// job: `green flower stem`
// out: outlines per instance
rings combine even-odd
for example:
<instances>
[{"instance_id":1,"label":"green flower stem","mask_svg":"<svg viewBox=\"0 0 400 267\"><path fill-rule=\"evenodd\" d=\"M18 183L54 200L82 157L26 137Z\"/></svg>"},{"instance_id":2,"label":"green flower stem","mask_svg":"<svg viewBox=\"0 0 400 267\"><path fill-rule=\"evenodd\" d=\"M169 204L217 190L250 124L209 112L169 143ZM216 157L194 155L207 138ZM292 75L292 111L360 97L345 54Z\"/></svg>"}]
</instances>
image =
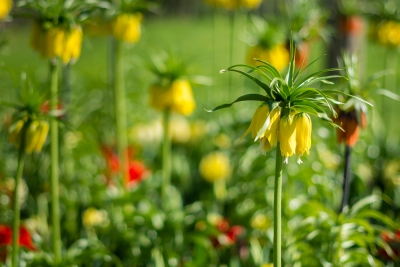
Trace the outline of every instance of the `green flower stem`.
<instances>
[{"instance_id":1,"label":"green flower stem","mask_svg":"<svg viewBox=\"0 0 400 267\"><path fill-rule=\"evenodd\" d=\"M281 267L282 258L281 255L281 250L282 242L281 244L282 233L281 220L282 188L282 167L283 159L281 153L280 147L280 143L278 141L277 145L276 154L275 181L274 196L274 243L273 241L274 246L273 255L274 263L274 267Z\"/></svg>"},{"instance_id":2,"label":"green flower stem","mask_svg":"<svg viewBox=\"0 0 400 267\"><path fill-rule=\"evenodd\" d=\"M348 205L349 201L350 190L351 176L351 147L346 145L345 150L345 155L344 174L344 178L342 187L343 189L343 193L341 206L340 208L339 213L342 213L345 207Z\"/></svg>"},{"instance_id":3,"label":"green flower stem","mask_svg":"<svg viewBox=\"0 0 400 267\"><path fill-rule=\"evenodd\" d=\"M118 155L119 157L122 176L122 183L124 183L124 180L127 173L128 164L127 145L128 141L127 140L126 112L126 108L124 78L123 51L123 42L115 39L114 48L114 78L113 83L114 87L115 111L116 127L117 145Z\"/></svg>"},{"instance_id":4,"label":"green flower stem","mask_svg":"<svg viewBox=\"0 0 400 267\"><path fill-rule=\"evenodd\" d=\"M162 150L163 148L162 154L163 158L162 159L163 174L162 187L162 200L165 205L168 201L168 189L170 184L171 176L171 141L169 125L170 115L170 109L165 109L163 115L163 131L164 129L163 138L163 145Z\"/></svg>"},{"instance_id":5,"label":"green flower stem","mask_svg":"<svg viewBox=\"0 0 400 267\"><path fill-rule=\"evenodd\" d=\"M17 267L19 266L18 262L19 258L19 239L20 217L20 205L19 190L18 190L20 182L22 178L24 164L25 150L25 135L27 127L30 122L29 122L22 128L21 142L19 150L18 162L14 188L14 216L13 221L12 244L12 267Z\"/></svg>"},{"instance_id":6,"label":"green flower stem","mask_svg":"<svg viewBox=\"0 0 400 267\"><path fill-rule=\"evenodd\" d=\"M51 194L52 202L51 200L52 222L52 238L53 243L54 259L55 265L59 264L61 260L61 246L60 221L59 198L59 153L58 122L56 118L52 118L50 124L50 135L51 141L50 145L51 153ZM57 109L58 101L58 60L50 61L50 109L52 114Z\"/></svg>"}]
</instances>

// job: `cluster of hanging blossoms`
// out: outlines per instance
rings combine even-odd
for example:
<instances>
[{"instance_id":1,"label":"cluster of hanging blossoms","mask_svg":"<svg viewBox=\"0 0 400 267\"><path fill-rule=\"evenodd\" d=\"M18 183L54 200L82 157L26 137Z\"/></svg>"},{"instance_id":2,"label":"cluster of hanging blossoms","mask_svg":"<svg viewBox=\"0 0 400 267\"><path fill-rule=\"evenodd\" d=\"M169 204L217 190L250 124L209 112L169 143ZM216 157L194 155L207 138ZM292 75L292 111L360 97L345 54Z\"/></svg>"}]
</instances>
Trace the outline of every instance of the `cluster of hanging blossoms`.
<instances>
[{"instance_id":1,"label":"cluster of hanging blossoms","mask_svg":"<svg viewBox=\"0 0 400 267\"><path fill-rule=\"evenodd\" d=\"M81 52L82 40L82 30L81 26L77 25L73 27L68 28L64 26L53 26L49 28L46 27L46 23L38 22L34 22L33 25L30 44L32 48L38 52L42 58L51 58L60 57L65 65L71 61L76 61L79 57Z\"/></svg>"},{"instance_id":2,"label":"cluster of hanging blossoms","mask_svg":"<svg viewBox=\"0 0 400 267\"><path fill-rule=\"evenodd\" d=\"M290 43L290 60L286 75L284 78L275 67L268 62L258 59L254 59L262 64L258 66L253 66L242 64L232 66L220 72L230 71L240 73L253 81L264 90L265 95L257 94L248 94L240 97L232 103L221 105L210 111L215 111L223 108L227 108L235 103L243 101L261 101L261 105L257 108L250 125L242 137L246 136L250 131L255 141L260 141L260 148L264 153L268 151L276 145L288 164L288 158L295 154L298 154L298 163L302 163L300 158L304 153L308 154L311 146L311 140L312 124L310 115L314 115L326 121L336 127L340 128L340 126L335 124L327 113L329 111L333 114L333 118L338 116L332 105L339 102L333 98L332 94L335 95L341 94L356 98L348 94L340 91L329 89L322 90L311 86L318 83L324 83L331 84L330 79L343 77L338 75L328 75L320 77L320 75L339 70L335 68L327 69L316 72L309 75L302 75L304 69L295 70L295 51L293 42ZM258 73L261 78L257 78L251 73ZM357 99L365 103L369 103L357 97ZM239 68L244 68L250 71L246 71L240 70Z\"/></svg>"},{"instance_id":3,"label":"cluster of hanging blossoms","mask_svg":"<svg viewBox=\"0 0 400 267\"><path fill-rule=\"evenodd\" d=\"M150 69L156 75L157 80L150 88L150 94L149 103L151 107L161 111L167 110L179 113L183 115L190 115L194 110L196 106L192 91L191 85L186 73L187 69L187 65L179 57L166 53L153 58Z\"/></svg>"}]
</instances>

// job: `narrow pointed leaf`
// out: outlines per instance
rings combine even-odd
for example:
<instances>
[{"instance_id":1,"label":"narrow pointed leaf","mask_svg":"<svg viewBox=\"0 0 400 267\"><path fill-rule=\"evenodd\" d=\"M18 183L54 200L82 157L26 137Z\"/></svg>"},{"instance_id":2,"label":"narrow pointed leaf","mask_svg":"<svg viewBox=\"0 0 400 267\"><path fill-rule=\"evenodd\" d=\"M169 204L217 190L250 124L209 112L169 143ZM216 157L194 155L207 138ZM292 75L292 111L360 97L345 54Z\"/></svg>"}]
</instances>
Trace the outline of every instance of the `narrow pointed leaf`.
<instances>
[{"instance_id":1,"label":"narrow pointed leaf","mask_svg":"<svg viewBox=\"0 0 400 267\"><path fill-rule=\"evenodd\" d=\"M260 101L267 102L271 100L272 99L265 96L257 94L249 94L241 96L231 103L220 105L211 110L208 110L206 109L207 112L212 112L216 111L220 109L231 107L234 103L245 101Z\"/></svg>"}]
</instances>

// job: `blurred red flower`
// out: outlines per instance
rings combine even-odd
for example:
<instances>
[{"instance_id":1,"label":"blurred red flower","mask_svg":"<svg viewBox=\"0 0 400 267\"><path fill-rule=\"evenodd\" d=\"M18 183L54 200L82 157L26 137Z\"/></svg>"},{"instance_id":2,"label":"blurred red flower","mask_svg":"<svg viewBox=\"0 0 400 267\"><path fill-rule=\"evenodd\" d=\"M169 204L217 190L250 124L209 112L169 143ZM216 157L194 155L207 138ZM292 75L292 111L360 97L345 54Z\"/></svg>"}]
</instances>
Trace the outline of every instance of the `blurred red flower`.
<instances>
[{"instance_id":1,"label":"blurred red flower","mask_svg":"<svg viewBox=\"0 0 400 267\"><path fill-rule=\"evenodd\" d=\"M135 152L133 148L128 148L127 153L129 158L128 167L127 173L125 177L125 185L129 188L131 188L144 179L149 175L150 171L146 167L142 161L130 159L134 156ZM103 146L102 149L103 154L106 160L107 166L106 175L108 184L112 183L111 179L112 175L118 173L120 169L120 166L118 156L111 147L107 146Z\"/></svg>"},{"instance_id":2,"label":"blurred red flower","mask_svg":"<svg viewBox=\"0 0 400 267\"><path fill-rule=\"evenodd\" d=\"M366 128L366 116L364 112L360 111L360 116L358 119L355 109L349 112L345 112L339 109L338 113L338 117L334 119L334 122L343 128L344 131L338 128L337 131L337 139L338 143L345 143L346 145L351 147L354 146L357 141L359 136L360 128Z\"/></svg>"},{"instance_id":3,"label":"blurred red flower","mask_svg":"<svg viewBox=\"0 0 400 267\"><path fill-rule=\"evenodd\" d=\"M32 238L28 230L23 226L21 226L19 232L19 244L20 246L30 250L36 250L36 248L33 243ZM12 243L12 229L10 226L6 225L0 225L0 246L4 246L11 245Z\"/></svg>"}]
</instances>

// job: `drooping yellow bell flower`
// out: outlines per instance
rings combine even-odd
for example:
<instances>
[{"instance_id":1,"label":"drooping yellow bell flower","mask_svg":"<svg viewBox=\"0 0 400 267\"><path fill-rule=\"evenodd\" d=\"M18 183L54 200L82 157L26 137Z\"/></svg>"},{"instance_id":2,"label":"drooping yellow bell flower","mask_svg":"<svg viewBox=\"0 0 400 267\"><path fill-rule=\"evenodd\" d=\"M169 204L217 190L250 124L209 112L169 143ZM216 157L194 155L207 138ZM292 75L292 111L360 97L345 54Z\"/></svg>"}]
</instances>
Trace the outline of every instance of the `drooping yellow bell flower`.
<instances>
[{"instance_id":1,"label":"drooping yellow bell flower","mask_svg":"<svg viewBox=\"0 0 400 267\"><path fill-rule=\"evenodd\" d=\"M150 105L154 108L160 110L171 109L169 110L174 111L184 115L190 115L194 110L196 105L193 96L192 90L190 84L187 80L175 80L169 87L165 87L158 85L154 85L150 90Z\"/></svg>"},{"instance_id":2,"label":"drooping yellow bell flower","mask_svg":"<svg viewBox=\"0 0 400 267\"><path fill-rule=\"evenodd\" d=\"M0 21L4 19L8 14L10 11L12 7L12 0L1 0L0 3Z\"/></svg>"},{"instance_id":3,"label":"drooping yellow bell flower","mask_svg":"<svg viewBox=\"0 0 400 267\"><path fill-rule=\"evenodd\" d=\"M246 131L242 136L241 138L244 138L247 134L252 133L252 138L254 139L257 135L259 131L262 127L267 119L270 111L269 106L268 104L263 104L259 106L254 114L251 122L250 125Z\"/></svg>"},{"instance_id":4,"label":"drooping yellow bell flower","mask_svg":"<svg viewBox=\"0 0 400 267\"><path fill-rule=\"evenodd\" d=\"M312 124L310 116L306 113L299 113L295 115L294 119L296 127L296 148L295 153L299 156L298 163L302 163L300 158L305 152L308 156L309 154L309 150L311 146L311 140Z\"/></svg>"},{"instance_id":5,"label":"drooping yellow bell flower","mask_svg":"<svg viewBox=\"0 0 400 267\"><path fill-rule=\"evenodd\" d=\"M209 154L202 158L201 162L199 167L200 173L204 179L211 183L222 180L224 181L228 179L231 174L231 170L230 161L227 155L223 153L219 152L214 152Z\"/></svg>"},{"instance_id":6,"label":"drooping yellow bell flower","mask_svg":"<svg viewBox=\"0 0 400 267\"><path fill-rule=\"evenodd\" d=\"M292 116L288 115L285 115L287 116L283 116L280 120L279 133L279 138L281 153L286 159L285 158L285 163L289 162L288 161L288 157L292 156L295 152L296 146L296 124L294 121Z\"/></svg>"},{"instance_id":7,"label":"drooping yellow bell flower","mask_svg":"<svg viewBox=\"0 0 400 267\"><path fill-rule=\"evenodd\" d=\"M269 125L260 138L263 145L261 149L265 152L269 151L272 147L274 147L277 142L280 117L280 109L277 107L271 111L270 116L270 121Z\"/></svg>"},{"instance_id":8,"label":"drooping yellow bell flower","mask_svg":"<svg viewBox=\"0 0 400 267\"><path fill-rule=\"evenodd\" d=\"M257 65L262 64L254 60L255 59L259 59L267 62L274 66L280 73L288 64L289 62L289 52L284 45L276 45L269 49L261 46L256 46L251 48L248 54L248 63L252 65Z\"/></svg>"},{"instance_id":9,"label":"drooping yellow bell flower","mask_svg":"<svg viewBox=\"0 0 400 267\"><path fill-rule=\"evenodd\" d=\"M35 120L30 122L26 130L25 135L25 140L24 147L26 153L39 152L42 148L48 134L49 128L48 122L43 120ZM24 126L26 122L24 120L20 119L11 126L9 130L9 141L18 147L20 147L22 140L22 131Z\"/></svg>"},{"instance_id":10,"label":"drooping yellow bell flower","mask_svg":"<svg viewBox=\"0 0 400 267\"><path fill-rule=\"evenodd\" d=\"M138 13L130 14L124 13L117 16L111 23L112 34L116 39L132 43L136 43L140 39L141 33L141 28L142 14Z\"/></svg>"},{"instance_id":11,"label":"drooping yellow bell flower","mask_svg":"<svg viewBox=\"0 0 400 267\"><path fill-rule=\"evenodd\" d=\"M82 42L83 33L82 32L82 27L78 26L74 28L69 29L71 30L65 34L64 43L64 47L63 51L61 55L62 60L65 64L71 61L76 61L79 57L81 52Z\"/></svg>"},{"instance_id":12,"label":"drooping yellow bell flower","mask_svg":"<svg viewBox=\"0 0 400 267\"><path fill-rule=\"evenodd\" d=\"M66 28L59 26L48 29L44 29L40 23L34 21L32 28L30 43L31 47L35 50L38 51L42 58L51 58L60 57L65 65L71 61L76 61L79 57L81 52L82 40L83 35L81 26L77 26L72 28L68 30Z\"/></svg>"}]
</instances>

